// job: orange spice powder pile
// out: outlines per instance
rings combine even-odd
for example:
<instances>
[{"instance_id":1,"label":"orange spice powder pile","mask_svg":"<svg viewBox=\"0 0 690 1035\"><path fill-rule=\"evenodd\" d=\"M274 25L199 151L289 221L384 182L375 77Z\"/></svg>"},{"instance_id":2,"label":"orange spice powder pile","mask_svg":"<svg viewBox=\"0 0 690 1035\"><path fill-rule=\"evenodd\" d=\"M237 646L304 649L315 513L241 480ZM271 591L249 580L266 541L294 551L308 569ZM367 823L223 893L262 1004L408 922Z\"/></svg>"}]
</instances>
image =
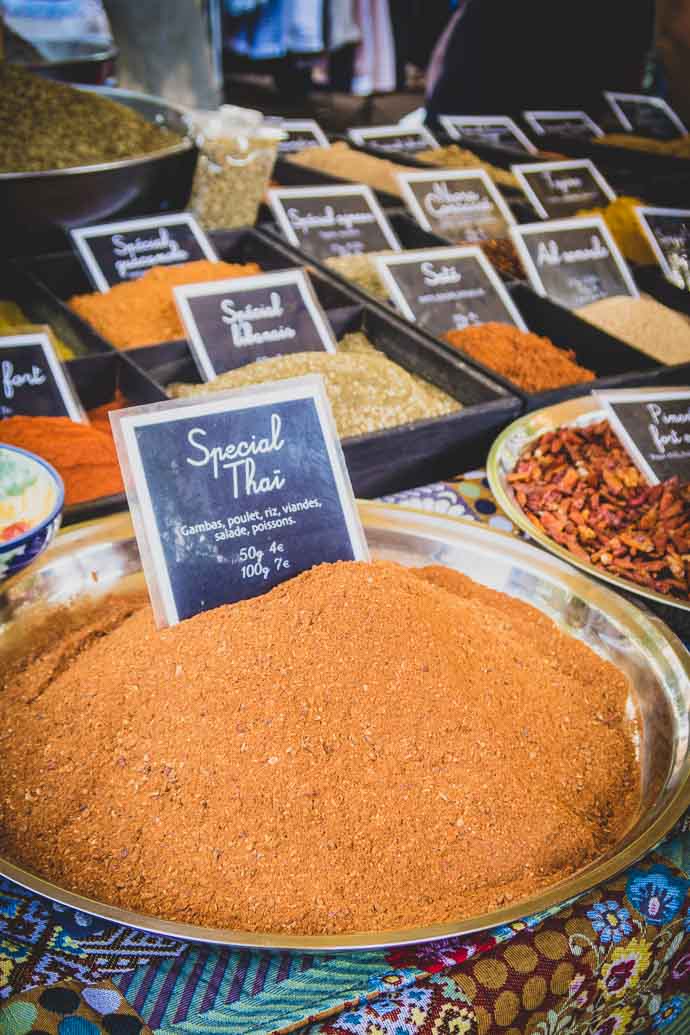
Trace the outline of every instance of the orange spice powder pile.
<instances>
[{"instance_id":1,"label":"orange spice powder pile","mask_svg":"<svg viewBox=\"0 0 690 1035\"><path fill-rule=\"evenodd\" d=\"M185 333L174 302L173 288L183 284L212 281L258 274L262 269L254 262L243 264L200 260L171 267L155 267L136 280L120 283L103 294L99 292L73 296L69 301L70 308L85 320L110 343L121 350L184 338Z\"/></svg>"},{"instance_id":2,"label":"orange spice powder pile","mask_svg":"<svg viewBox=\"0 0 690 1035\"><path fill-rule=\"evenodd\" d=\"M507 324L488 322L481 325L447 332L446 339L450 344L506 378L525 391L535 392L587 382L594 379L596 375L576 362L574 351L560 348L548 339Z\"/></svg>"},{"instance_id":3,"label":"orange spice powder pile","mask_svg":"<svg viewBox=\"0 0 690 1035\"><path fill-rule=\"evenodd\" d=\"M391 563L342 563L318 567L256 599L208 612L159 633L147 605L109 601L90 622L5 676L0 705L4 773L0 793L1 853L67 887L132 909L181 921L248 930L316 934L425 925L500 906L563 878L608 848L638 812L639 774L625 708L629 687L624 675L532 608L443 568L409 570Z\"/></svg>"}]
</instances>

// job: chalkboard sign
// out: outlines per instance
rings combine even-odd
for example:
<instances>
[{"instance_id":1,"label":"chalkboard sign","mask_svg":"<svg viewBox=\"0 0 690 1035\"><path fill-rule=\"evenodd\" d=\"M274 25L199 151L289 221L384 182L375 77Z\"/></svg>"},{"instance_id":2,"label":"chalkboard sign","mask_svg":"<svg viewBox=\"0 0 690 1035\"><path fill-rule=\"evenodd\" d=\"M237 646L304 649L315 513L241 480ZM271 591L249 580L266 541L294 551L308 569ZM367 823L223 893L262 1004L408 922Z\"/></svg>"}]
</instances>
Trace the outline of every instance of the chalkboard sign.
<instances>
[{"instance_id":1,"label":"chalkboard sign","mask_svg":"<svg viewBox=\"0 0 690 1035\"><path fill-rule=\"evenodd\" d=\"M290 243L301 248L316 259L390 249L400 251L399 243L371 188L361 185L331 187L283 188L268 191L269 203L279 225Z\"/></svg>"},{"instance_id":2,"label":"chalkboard sign","mask_svg":"<svg viewBox=\"0 0 690 1035\"><path fill-rule=\"evenodd\" d=\"M663 140L672 139L682 135L687 135L688 131L679 117L663 98L647 95L615 92L607 91L604 95L622 127L628 132Z\"/></svg>"},{"instance_id":3,"label":"chalkboard sign","mask_svg":"<svg viewBox=\"0 0 690 1035\"><path fill-rule=\"evenodd\" d=\"M643 206L635 209L642 228L666 277L681 288L690 288L690 210Z\"/></svg>"},{"instance_id":4,"label":"chalkboard sign","mask_svg":"<svg viewBox=\"0 0 690 1035\"><path fill-rule=\"evenodd\" d=\"M540 217L544 219L555 219L573 215L581 209L605 206L617 196L605 179L589 159L511 165L511 169Z\"/></svg>"},{"instance_id":5,"label":"chalkboard sign","mask_svg":"<svg viewBox=\"0 0 690 1035\"><path fill-rule=\"evenodd\" d=\"M287 138L278 143L278 149L281 154L295 153L309 148L330 146L329 140L317 122L313 120L282 120L280 127Z\"/></svg>"},{"instance_id":6,"label":"chalkboard sign","mask_svg":"<svg viewBox=\"0 0 690 1035\"><path fill-rule=\"evenodd\" d=\"M367 547L322 379L313 375L250 389L218 394L206 399L166 402L114 412L111 421L145 574L157 623L166 626L218 606L255 597L320 563L367 558Z\"/></svg>"},{"instance_id":7,"label":"chalkboard sign","mask_svg":"<svg viewBox=\"0 0 690 1035\"><path fill-rule=\"evenodd\" d=\"M490 262L478 246L459 248L438 248L405 252L399 256L383 256L376 259L377 268L391 298L405 317L433 335L441 336L450 330L462 329L492 321L511 324L525 330L524 321Z\"/></svg>"},{"instance_id":8,"label":"chalkboard sign","mask_svg":"<svg viewBox=\"0 0 690 1035\"><path fill-rule=\"evenodd\" d=\"M97 290L105 292L120 282L136 279L155 266L164 265L169 266L202 259L217 261L218 257L211 243L193 216L186 213L177 213L98 225L70 231L72 241L90 279Z\"/></svg>"},{"instance_id":9,"label":"chalkboard sign","mask_svg":"<svg viewBox=\"0 0 690 1035\"><path fill-rule=\"evenodd\" d=\"M76 422L85 422L86 418L76 393L59 359L47 333L29 333L0 337L0 419L19 415L49 417L67 417ZM0 423L0 440L2 435Z\"/></svg>"},{"instance_id":10,"label":"chalkboard sign","mask_svg":"<svg viewBox=\"0 0 690 1035\"><path fill-rule=\"evenodd\" d=\"M523 116L530 127L537 135L554 134L573 138L590 139L595 136L603 136L603 131L589 116L586 112L575 110L549 110L539 111L533 110L523 112Z\"/></svg>"},{"instance_id":11,"label":"chalkboard sign","mask_svg":"<svg viewBox=\"0 0 690 1035\"><path fill-rule=\"evenodd\" d=\"M315 351L336 352L335 339L326 317L318 302L305 271L297 269L249 277L229 279L225 281L185 285L174 288L175 299L193 355L203 379L208 381L222 373L259 360L294 352Z\"/></svg>"},{"instance_id":12,"label":"chalkboard sign","mask_svg":"<svg viewBox=\"0 0 690 1035\"><path fill-rule=\"evenodd\" d=\"M404 200L420 225L425 229L453 242L474 243L490 239L507 237L509 227L515 223L512 213L485 170L450 171L440 169L397 174Z\"/></svg>"},{"instance_id":13,"label":"chalkboard sign","mask_svg":"<svg viewBox=\"0 0 690 1035\"><path fill-rule=\"evenodd\" d=\"M348 130L348 137L354 143L360 146L367 146L385 152L400 152L413 154L431 149L436 149L440 146L428 129L424 126L410 127L405 127L398 125L365 127L358 127Z\"/></svg>"},{"instance_id":14,"label":"chalkboard sign","mask_svg":"<svg viewBox=\"0 0 690 1035\"><path fill-rule=\"evenodd\" d=\"M471 146L472 142L523 151L534 155L538 150L512 119L506 116L464 116L442 115L439 120L446 133L452 138Z\"/></svg>"},{"instance_id":15,"label":"chalkboard sign","mask_svg":"<svg viewBox=\"0 0 690 1035\"><path fill-rule=\"evenodd\" d=\"M650 483L655 484L677 475L681 482L690 482L690 387L680 388L637 390L614 390L594 393L607 412L611 425L634 462Z\"/></svg>"},{"instance_id":16,"label":"chalkboard sign","mask_svg":"<svg viewBox=\"0 0 690 1035\"><path fill-rule=\"evenodd\" d=\"M576 309L599 299L617 295L638 296L637 288L627 265L601 217L597 216L521 225L510 229L510 234L535 291L570 309Z\"/></svg>"}]
</instances>

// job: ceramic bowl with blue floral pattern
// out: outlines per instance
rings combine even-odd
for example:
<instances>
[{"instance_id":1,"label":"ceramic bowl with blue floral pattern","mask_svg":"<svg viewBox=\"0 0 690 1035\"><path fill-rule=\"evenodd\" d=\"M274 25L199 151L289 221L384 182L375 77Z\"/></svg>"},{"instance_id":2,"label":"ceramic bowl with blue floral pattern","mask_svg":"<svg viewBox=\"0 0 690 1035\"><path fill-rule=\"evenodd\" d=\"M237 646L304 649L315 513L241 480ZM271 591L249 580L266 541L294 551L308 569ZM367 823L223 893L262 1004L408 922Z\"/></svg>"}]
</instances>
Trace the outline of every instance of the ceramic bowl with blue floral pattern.
<instances>
[{"instance_id":1,"label":"ceramic bowl with blue floral pattern","mask_svg":"<svg viewBox=\"0 0 690 1035\"><path fill-rule=\"evenodd\" d=\"M0 443L0 583L19 572L44 551L54 538L60 526L64 501L64 488L60 476L46 461L27 451Z\"/></svg>"}]
</instances>

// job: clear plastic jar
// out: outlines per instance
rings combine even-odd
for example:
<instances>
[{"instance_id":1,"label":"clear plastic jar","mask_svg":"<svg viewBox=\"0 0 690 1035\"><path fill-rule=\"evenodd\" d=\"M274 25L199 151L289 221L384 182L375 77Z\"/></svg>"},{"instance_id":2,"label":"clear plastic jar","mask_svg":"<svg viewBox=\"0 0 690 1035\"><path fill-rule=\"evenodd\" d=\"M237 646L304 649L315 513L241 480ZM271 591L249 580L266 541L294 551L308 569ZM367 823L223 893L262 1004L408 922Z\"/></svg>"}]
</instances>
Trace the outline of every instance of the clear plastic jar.
<instances>
[{"instance_id":1,"label":"clear plastic jar","mask_svg":"<svg viewBox=\"0 0 690 1035\"><path fill-rule=\"evenodd\" d=\"M195 112L190 118L193 134L200 152L192 188L189 207L202 225L209 230L251 225L255 223L259 207L269 183L276 157L278 144L283 135L280 130L263 124L261 113L224 105L216 112Z\"/></svg>"}]
</instances>

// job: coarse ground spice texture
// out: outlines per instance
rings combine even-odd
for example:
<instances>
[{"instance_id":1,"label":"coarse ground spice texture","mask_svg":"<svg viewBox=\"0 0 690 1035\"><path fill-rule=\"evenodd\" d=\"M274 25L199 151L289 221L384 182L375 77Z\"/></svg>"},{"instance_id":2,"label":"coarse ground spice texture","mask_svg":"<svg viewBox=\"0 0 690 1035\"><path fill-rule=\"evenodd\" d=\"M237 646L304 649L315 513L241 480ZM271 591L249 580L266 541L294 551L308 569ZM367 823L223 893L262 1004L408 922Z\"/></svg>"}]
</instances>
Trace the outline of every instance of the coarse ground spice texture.
<instances>
[{"instance_id":1,"label":"coarse ground spice texture","mask_svg":"<svg viewBox=\"0 0 690 1035\"><path fill-rule=\"evenodd\" d=\"M175 286L200 282L207 282L254 275L261 272L260 266L253 262L243 264L200 260L169 267L161 266L151 269L138 279L121 283L102 293L98 292L73 296L69 301L70 308L91 325L97 332L118 349L124 350L184 338L185 332L175 304L173 290Z\"/></svg>"},{"instance_id":2,"label":"coarse ground spice texture","mask_svg":"<svg viewBox=\"0 0 690 1035\"><path fill-rule=\"evenodd\" d=\"M465 353L506 378L525 391L536 392L592 381L596 375L576 362L574 351L560 348L548 339L507 324L496 322L488 322L480 325L447 332L446 339L452 346Z\"/></svg>"},{"instance_id":3,"label":"coarse ground spice texture","mask_svg":"<svg viewBox=\"0 0 690 1035\"><path fill-rule=\"evenodd\" d=\"M631 723L625 718L630 686L622 673L532 608L443 567L410 570L391 563L346 562L318 567L253 600L207 612L163 632L156 631L149 606L112 601L80 628L5 676L0 703L4 775L0 792L0 848L3 855L82 893L152 915L243 930L313 934L398 928L450 920L502 905L561 879L609 849L638 812L639 781Z\"/></svg>"}]
</instances>

